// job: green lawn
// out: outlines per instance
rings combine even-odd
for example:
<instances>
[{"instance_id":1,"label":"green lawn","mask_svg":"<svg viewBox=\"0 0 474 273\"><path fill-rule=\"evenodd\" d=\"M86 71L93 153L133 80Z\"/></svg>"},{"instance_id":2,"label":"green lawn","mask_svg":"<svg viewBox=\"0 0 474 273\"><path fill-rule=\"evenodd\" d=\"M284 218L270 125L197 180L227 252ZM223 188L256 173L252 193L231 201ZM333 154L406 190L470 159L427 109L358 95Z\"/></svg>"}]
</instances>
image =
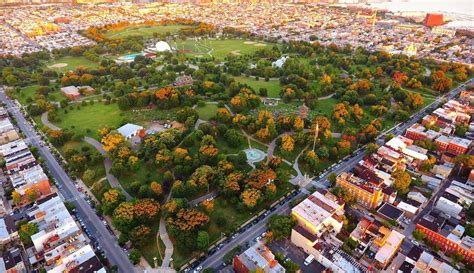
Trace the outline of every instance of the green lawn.
<instances>
[{"instance_id":1,"label":"green lawn","mask_svg":"<svg viewBox=\"0 0 474 273\"><path fill-rule=\"evenodd\" d=\"M307 174L310 176L315 176L328 167L333 163L329 161L319 161L317 166L315 167L317 168L313 168L308 165L304 163L302 157L300 157L299 160L299 167L301 171L304 174L302 175Z\"/></svg>"},{"instance_id":2,"label":"green lawn","mask_svg":"<svg viewBox=\"0 0 474 273\"><path fill-rule=\"evenodd\" d=\"M124 119L122 116L117 104L113 104L105 105L101 103L96 103L88 106L70 105L67 109L67 114L64 109L58 110L58 115L59 121L54 124L63 129L69 129L76 134L82 134L86 136L90 136L98 139L98 130L106 126L114 129L120 126ZM81 107L78 111L77 107Z\"/></svg>"},{"instance_id":3,"label":"green lawn","mask_svg":"<svg viewBox=\"0 0 474 273\"><path fill-rule=\"evenodd\" d=\"M191 56L200 57L206 57L213 56L217 59L221 60L225 58L227 55L231 54L236 56L240 55L251 54L267 46L271 46L271 44L266 43L262 42L258 42L248 41L240 39L227 39L223 40L209 39L205 39L197 41L192 39L188 39L190 40L178 41L170 44L180 52L187 54Z\"/></svg>"},{"instance_id":4,"label":"green lawn","mask_svg":"<svg viewBox=\"0 0 474 273\"><path fill-rule=\"evenodd\" d=\"M212 117L214 117L216 113L218 108L217 104L207 104L201 107L196 107L196 111L198 112L200 119L207 120L208 120Z\"/></svg>"},{"instance_id":5,"label":"green lawn","mask_svg":"<svg viewBox=\"0 0 474 273\"><path fill-rule=\"evenodd\" d=\"M98 68L99 64L95 62L89 60L84 57L78 57L67 56L51 60L46 63L46 66L50 69L54 70L58 72L65 72L73 70L80 66L92 69L97 68ZM62 67L54 67L54 65L59 65L62 64L66 64L66 66Z\"/></svg>"},{"instance_id":6,"label":"green lawn","mask_svg":"<svg viewBox=\"0 0 474 273\"><path fill-rule=\"evenodd\" d=\"M140 185L148 185L152 182L156 182L161 183L163 179L163 172L157 170L156 166L151 163L141 162L140 165L141 167L135 172L123 175L118 178L121 184L127 192L133 196L136 196L137 192L131 187L132 183L137 181L140 182Z\"/></svg>"},{"instance_id":7,"label":"green lawn","mask_svg":"<svg viewBox=\"0 0 474 273\"><path fill-rule=\"evenodd\" d=\"M168 33L173 34L177 33L180 29L185 26L179 25L157 25L155 26L134 26L119 30L110 30L105 32L105 36L113 39L124 38L132 36L141 36L145 38L149 38L153 36L153 33L164 34Z\"/></svg>"},{"instance_id":8,"label":"green lawn","mask_svg":"<svg viewBox=\"0 0 474 273\"><path fill-rule=\"evenodd\" d=\"M159 228L159 222L157 219L155 223L151 228L152 230L151 234L152 234L150 239L145 245L140 247L139 249L144 258L146 259L149 264L153 269L154 265L154 257L156 257L158 266L162 265L162 260L165 254L165 247L162 241L158 237L158 243L156 234L157 235ZM160 244L160 247L158 247L158 244Z\"/></svg>"},{"instance_id":9,"label":"green lawn","mask_svg":"<svg viewBox=\"0 0 474 273\"><path fill-rule=\"evenodd\" d=\"M39 85L33 85L22 88L20 92L16 94L14 94L14 96L22 105L26 105L30 103L35 100L36 92L37 88L38 89ZM62 97L59 91L55 91L48 94L48 100L51 101L60 101Z\"/></svg>"},{"instance_id":10,"label":"green lawn","mask_svg":"<svg viewBox=\"0 0 474 273\"><path fill-rule=\"evenodd\" d=\"M276 98L280 97L279 93L280 93L281 88L280 84L278 80L269 80L268 82L263 79L257 80L256 79L247 77L240 76L238 77L234 77L234 79L238 82L243 84L247 84L249 86L254 89L254 91L258 94L260 88L266 88L268 91L268 97Z\"/></svg>"}]
</instances>

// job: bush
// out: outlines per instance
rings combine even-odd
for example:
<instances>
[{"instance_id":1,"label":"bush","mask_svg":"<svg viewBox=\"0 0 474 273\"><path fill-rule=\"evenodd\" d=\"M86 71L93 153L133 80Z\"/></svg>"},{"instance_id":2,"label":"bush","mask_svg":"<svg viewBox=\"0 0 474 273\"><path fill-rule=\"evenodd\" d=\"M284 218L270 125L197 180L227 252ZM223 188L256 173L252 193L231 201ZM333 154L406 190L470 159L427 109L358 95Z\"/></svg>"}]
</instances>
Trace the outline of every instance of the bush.
<instances>
[{"instance_id":1,"label":"bush","mask_svg":"<svg viewBox=\"0 0 474 273\"><path fill-rule=\"evenodd\" d=\"M129 260L135 265L139 263L141 257L141 253L136 249L132 249L129 255Z\"/></svg>"}]
</instances>

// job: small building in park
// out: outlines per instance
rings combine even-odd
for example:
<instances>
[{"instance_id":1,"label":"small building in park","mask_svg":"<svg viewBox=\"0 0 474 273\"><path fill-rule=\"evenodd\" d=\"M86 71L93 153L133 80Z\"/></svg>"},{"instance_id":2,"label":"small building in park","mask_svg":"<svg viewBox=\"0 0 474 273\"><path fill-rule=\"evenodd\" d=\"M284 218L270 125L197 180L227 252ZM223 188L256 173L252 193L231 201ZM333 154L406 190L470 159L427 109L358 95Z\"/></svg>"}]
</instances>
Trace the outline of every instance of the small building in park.
<instances>
[{"instance_id":1,"label":"small building in park","mask_svg":"<svg viewBox=\"0 0 474 273\"><path fill-rule=\"evenodd\" d=\"M62 92L68 99L73 100L77 99L80 95L79 88L78 88L75 86L65 86L67 87L63 87L59 90L61 90L61 94Z\"/></svg>"},{"instance_id":2,"label":"small building in park","mask_svg":"<svg viewBox=\"0 0 474 273\"><path fill-rule=\"evenodd\" d=\"M141 131L145 129L141 126L129 123L126 124L116 130L126 139L129 140L136 136L139 136L140 132Z\"/></svg>"}]
</instances>

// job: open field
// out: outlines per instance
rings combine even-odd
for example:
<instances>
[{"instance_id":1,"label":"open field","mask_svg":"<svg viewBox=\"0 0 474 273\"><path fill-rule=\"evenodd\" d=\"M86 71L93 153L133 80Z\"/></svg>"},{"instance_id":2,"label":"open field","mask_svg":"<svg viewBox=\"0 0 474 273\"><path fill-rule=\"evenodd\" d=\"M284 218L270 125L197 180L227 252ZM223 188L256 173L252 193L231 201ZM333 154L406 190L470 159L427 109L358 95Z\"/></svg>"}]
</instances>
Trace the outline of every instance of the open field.
<instances>
[{"instance_id":1,"label":"open field","mask_svg":"<svg viewBox=\"0 0 474 273\"><path fill-rule=\"evenodd\" d=\"M63 110L58 110L58 115L59 121L54 123L59 127L70 130L76 134L80 134L93 137L98 138L97 130L107 126L114 128L118 128L124 119L121 115L121 112L116 104L105 105L101 103L94 103L96 104L84 106L74 105L67 107L67 113Z\"/></svg>"},{"instance_id":2,"label":"open field","mask_svg":"<svg viewBox=\"0 0 474 273\"><path fill-rule=\"evenodd\" d=\"M238 82L243 84L247 84L249 86L254 89L254 91L258 94L260 88L266 88L268 92L268 97L274 98L278 98L281 88L280 84L278 80L269 80L268 82L263 79L257 80L256 79L247 77L240 76L238 77L234 77L234 79Z\"/></svg>"},{"instance_id":3,"label":"open field","mask_svg":"<svg viewBox=\"0 0 474 273\"><path fill-rule=\"evenodd\" d=\"M250 54L255 52L260 49L271 45L260 42L255 42L238 39L214 40L216 39L190 40L180 41L172 43L171 42L171 46L175 48L180 52L187 54L191 56L202 57L208 57L212 56L220 60L224 59L229 54L235 55L239 55Z\"/></svg>"},{"instance_id":4,"label":"open field","mask_svg":"<svg viewBox=\"0 0 474 273\"><path fill-rule=\"evenodd\" d=\"M72 70L75 70L76 68L81 66L92 69L96 68L100 65L99 64L95 62L89 60L84 57L76 57L66 56L68 57L63 57L56 59L51 60L45 64L50 69L54 70L58 72L64 72Z\"/></svg>"},{"instance_id":5,"label":"open field","mask_svg":"<svg viewBox=\"0 0 474 273\"><path fill-rule=\"evenodd\" d=\"M15 94L15 98L23 105L27 105L35 100L36 92L39 86L37 85L33 85L22 88L19 94ZM48 94L48 101L59 101L64 98L60 93L59 91L55 91Z\"/></svg>"},{"instance_id":6,"label":"open field","mask_svg":"<svg viewBox=\"0 0 474 273\"><path fill-rule=\"evenodd\" d=\"M196 111L198 112L200 119L207 120L208 120L212 117L214 117L218 108L217 104L207 104L201 107L196 107Z\"/></svg>"},{"instance_id":7,"label":"open field","mask_svg":"<svg viewBox=\"0 0 474 273\"><path fill-rule=\"evenodd\" d=\"M105 36L113 39L124 38L132 36L142 36L145 38L153 37L153 33L162 34L168 34L166 33L174 34L176 33L185 26L179 25L157 25L155 26L134 26L119 30L110 30L105 32Z\"/></svg>"}]
</instances>

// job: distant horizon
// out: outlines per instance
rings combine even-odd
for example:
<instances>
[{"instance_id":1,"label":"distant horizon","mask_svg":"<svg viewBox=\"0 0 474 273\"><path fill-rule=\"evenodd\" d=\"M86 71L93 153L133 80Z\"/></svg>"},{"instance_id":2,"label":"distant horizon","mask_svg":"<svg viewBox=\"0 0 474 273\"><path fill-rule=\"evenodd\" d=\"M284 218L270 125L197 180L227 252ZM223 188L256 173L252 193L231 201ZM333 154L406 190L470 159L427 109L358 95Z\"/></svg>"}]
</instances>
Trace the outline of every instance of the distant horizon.
<instances>
[{"instance_id":1,"label":"distant horizon","mask_svg":"<svg viewBox=\"0 0 474 273\"><path fill-rule=\"evenodd\" d=\"M370 3L370 5L376 7L381 8L385 8L391 11L410 11L429 12L433 12L450 13L467 16L474 20L474 1L470 0L410 0L406 2L398 1L387 1L379 3Z\"/></svg>"}]
</instances>

